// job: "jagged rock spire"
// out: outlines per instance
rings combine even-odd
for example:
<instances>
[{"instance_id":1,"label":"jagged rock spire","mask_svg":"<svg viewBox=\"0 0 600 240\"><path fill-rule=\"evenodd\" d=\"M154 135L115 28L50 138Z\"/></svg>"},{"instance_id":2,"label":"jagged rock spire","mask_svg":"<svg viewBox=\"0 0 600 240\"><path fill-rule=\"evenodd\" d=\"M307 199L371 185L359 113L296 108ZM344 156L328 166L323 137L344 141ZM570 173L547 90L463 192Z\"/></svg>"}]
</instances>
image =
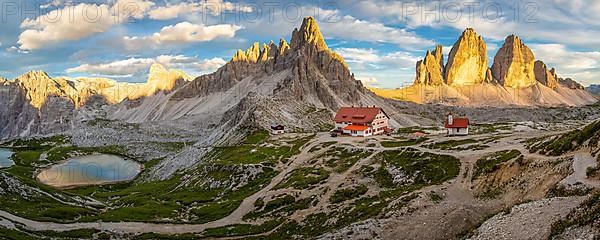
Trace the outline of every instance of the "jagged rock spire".
<instances>
[{"instance_id":1,"label":"jagged rock spire","mask_svg":"<svg viewBox=\"0 0 600 240\"><path fill-rule=\"evenodd\" d=\"M558 81L554 68L553 68L549 70L546 65L543 61L537 60L539 61L535 61L534 68L534 72L536 80L542 84L550 88L555 89L558 87Z\"/></svg>"},{"instance_id":2,"label":"jagged rock spire","mask_svg":"<svg viewBox=\"0 0 600 240\"><path fill-rule=\"evenodd\" d=\"M488 63L486 45L482 37L475 32L473 28L467 28L453 46L449 54L448 62L445 68L444 77L449 85L473 85L482 83L485 80L488 67Z\"/></svg>"},{"instance_id":3,"label":"jagged rock spire","mask_svg":"<svg viewBox=\"0 0 600 240\"><path fill-rule=\"evenodd\" d=\"M425 59L417 62L416 71L416 77L414 83L422 85L441 85L444 83L443 74L443 59L442 46L438 45L432 54L428 49Z\"/></svg>"},{"instance_id":4,"label":"jagged rock spire","mask_svg":"<svg viewBox=\"0 0 600 240\"><path fill-rule=\"evenodd\" d=\"M279 55L283 55L289 48L290 50L290 47L286 40L282 38L280 39L279 48Z\"/></svg>"},{"instance_id":5,"label":"jagged rock spire","mask_svg":"<svg viewBox=\"0 0 600 240\"><path fill-rule=\"evenodd\" d=\"M320 51L328 49L323 36L318 25L316 21L313 17L305 17L300 29L294 29L291 42L292 47L296 49L301 47L305 45L313 45Z\"/></svg>"}]
</instances>

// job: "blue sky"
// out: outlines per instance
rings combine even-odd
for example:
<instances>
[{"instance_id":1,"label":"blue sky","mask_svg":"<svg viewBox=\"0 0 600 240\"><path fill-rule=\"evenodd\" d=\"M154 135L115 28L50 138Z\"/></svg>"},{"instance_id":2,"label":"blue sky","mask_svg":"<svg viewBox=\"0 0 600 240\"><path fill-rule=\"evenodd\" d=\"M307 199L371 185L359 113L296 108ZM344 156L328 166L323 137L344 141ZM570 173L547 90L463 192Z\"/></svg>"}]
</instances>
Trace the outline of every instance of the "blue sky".
<instances>
[{"instance_id":1,"label":"blue sky","mask_svg":"<svg viewBox=\"0 0 600 240\"><path fill-rule=\"evenodd\" d=\"M303 16L314 16L319 20L321 28L329 46L343 56L356 76L368 85L390 88L405 86L413 82L415 62L424 56L425 52L439 44L443 45L446 55L465 27L473 27L487 41L490 66L506 35L513 34L520 36L533 51L537 59L541 59L550 67L555 67L560 77L570 77L586 85L600 82L600 2L579 0L493 1L424 1L349 0L327 1L249 1L227 0L99 0L95 1L45 0L0 0L2 19L0 23L0 59L0 75L10 79L30 70L45 70L52 76L87 76L112 78L119 81L144 82L150 65L159 62L169 67L182 69L194 76L214 71L228 60L238 48L245 49L255 42L278 41L280 37L289 40L293 27L298 27Z\"/></svg>"}]
</instances>

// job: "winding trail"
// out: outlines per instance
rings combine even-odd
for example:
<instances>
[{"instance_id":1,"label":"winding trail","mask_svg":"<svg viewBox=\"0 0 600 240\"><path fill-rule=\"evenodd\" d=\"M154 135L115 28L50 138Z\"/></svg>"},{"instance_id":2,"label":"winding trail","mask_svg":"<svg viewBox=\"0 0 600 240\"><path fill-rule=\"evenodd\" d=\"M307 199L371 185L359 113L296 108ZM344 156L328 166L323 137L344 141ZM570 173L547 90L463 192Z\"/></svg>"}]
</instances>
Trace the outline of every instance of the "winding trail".
<instances>
[{"instance_id":1,"label":"winding trail","mask_svg":"<svg viewBox=\"0 0 600 240\"><path fill-rule=\"evenodd\" d=\"M600 181L596 180L588 179L586 174L588 167L596 167L598 163L590 153L588 148L584 150L577 151L573 156L573 163L572 167L574 171L573 173L561 181L562 184L567 185L574 185L578 183L584 184L590 187L600 188Z\"/></svg>"}]
</instances>

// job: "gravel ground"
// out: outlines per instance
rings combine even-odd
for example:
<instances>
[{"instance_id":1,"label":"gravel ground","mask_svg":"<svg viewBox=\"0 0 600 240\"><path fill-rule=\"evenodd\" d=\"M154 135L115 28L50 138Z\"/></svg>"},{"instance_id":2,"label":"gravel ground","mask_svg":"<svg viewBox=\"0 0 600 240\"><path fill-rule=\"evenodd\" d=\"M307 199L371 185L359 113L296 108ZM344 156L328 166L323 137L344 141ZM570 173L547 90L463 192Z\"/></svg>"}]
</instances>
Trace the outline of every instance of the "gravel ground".
<instances>
[{"instance_id":1,"label":"gravel ground","mask_svg":"<svg viewBox=\"0 0 600 240\"><path fill-rule=\"evenodd\" d=\"M561 198L544 199L515 206L511 209L509 213L500 213L489 219L478 228L475 234L471 239L505 239L509 240L516 239L546 239L550 236L551 224L562 218L566 217L569 212L583 201L586 197L559 197Z\"/></svg>"}]
</instances>

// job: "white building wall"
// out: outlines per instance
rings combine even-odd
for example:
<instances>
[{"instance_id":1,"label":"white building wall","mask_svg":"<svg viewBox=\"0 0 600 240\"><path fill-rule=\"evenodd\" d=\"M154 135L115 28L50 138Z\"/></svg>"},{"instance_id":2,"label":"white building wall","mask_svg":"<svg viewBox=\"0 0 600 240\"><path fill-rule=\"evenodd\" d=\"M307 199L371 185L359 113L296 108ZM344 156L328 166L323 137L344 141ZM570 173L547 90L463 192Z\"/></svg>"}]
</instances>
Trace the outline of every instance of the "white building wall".
<instances>
[{"instance_id":1,"label":"white building wall","mask_svg":"<svg viewBox=\"0 0 600 240\"><path fill-rule=\"evenodd\" d=\"M468 127L466 128L447 128L447 134L453 136L461 136L468 135Z\"/></svg>"},{"instance_id":2,"label":"white building wall","mask_svg":"<svg viewBox=\"0 0 600 240\"><path fill-rule=\"evenodd\" d=\"M374 131L374 134L382 134L385 132L385 128L389 127L389 120L385 114L381 111L380 111L378 115L375 118L373 122L372 127Z\"/></svg>"},{"instance_id":3,"label":"white building wall","mask_svg":"<svg viewBox=\"0 0 600 240\"><path fill-rule=\"evenodd\" d=\"M284 132L284 130L271 130L271 132L273 135L277 135L285 133Z\"/></svg>"}]
</instances>

